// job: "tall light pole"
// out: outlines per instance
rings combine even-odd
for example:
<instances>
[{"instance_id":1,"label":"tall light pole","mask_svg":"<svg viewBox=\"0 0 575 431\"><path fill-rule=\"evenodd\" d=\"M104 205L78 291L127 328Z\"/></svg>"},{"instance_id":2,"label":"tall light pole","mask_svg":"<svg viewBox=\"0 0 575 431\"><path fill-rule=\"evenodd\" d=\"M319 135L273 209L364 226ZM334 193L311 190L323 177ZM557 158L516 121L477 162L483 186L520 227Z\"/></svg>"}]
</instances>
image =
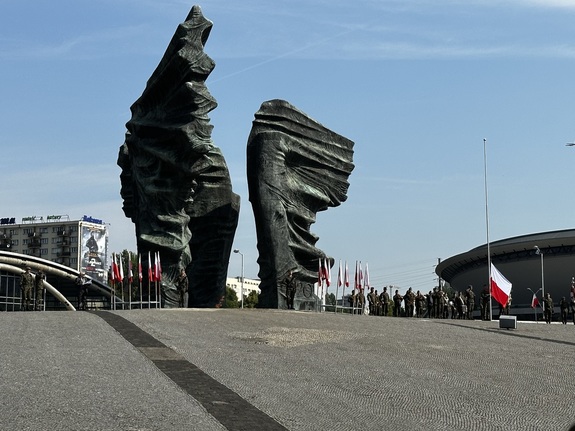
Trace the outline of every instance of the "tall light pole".
<instances>
[{"instance_id":1,"label":"tall light pole","mask_svg":"<svg viewBox=\"0 0 575 431\"><path fill-rule=\"evenodd\" d=\"M545 299L544 278L544 268L543 253L536 244L534 247L535 251L536 249L536 255L540 255L541 269L541 288L542 292L543 300Z\"/></svg>"},{"instance_id":2,"label":"tall light pole","mask_svg":"<svg viewBox=\"0 0 575 431\"><path fill-rule=\"evenodd\" d=\"M488 193L487 170L486 140L487 139L483 139L484 167L484 181L485 203L485 209L486 231L487 253L488 280L490 305L489 303L489 320L492 321L492 308L491 285L491 260L490 251L489 228L489 222L488 199Z\"/></svg>"},{"instance_id":3,"label":"tall light pole","mask_svg":"<svg viewBox=\"0 0 575 431\"><path fill-rule=\"evenodd\" d=\"M244 257L243 253L241 253L239 249L234 249L233 252L236 253L240 254L241 258L241 288L240 292L241 296L241 307L243 310L244 306Z\"/></svg>"}]
</instances>

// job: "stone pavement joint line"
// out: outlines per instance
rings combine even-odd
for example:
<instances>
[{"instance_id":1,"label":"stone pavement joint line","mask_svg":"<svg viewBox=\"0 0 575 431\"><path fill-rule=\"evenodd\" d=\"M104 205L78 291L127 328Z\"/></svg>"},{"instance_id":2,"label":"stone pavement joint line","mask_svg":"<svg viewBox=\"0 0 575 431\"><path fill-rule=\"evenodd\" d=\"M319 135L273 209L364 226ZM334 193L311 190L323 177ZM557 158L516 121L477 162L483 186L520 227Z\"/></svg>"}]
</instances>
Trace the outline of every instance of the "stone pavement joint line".
<instances>
[{"instance_id":1,"label":"stone pavement joint line","mask_svg":"<svg viewBox=\"0 0 575 431\"><path fill-rule=\"evenodd\" d=\"M240 431L258 430L283 431L288 430L272 418L205 373L196 366L185 359L179 354L131 322L116 314L105 311L91 312L99 316L151 361L168 377L195 399L217 420L229 430Z\"/></svg>"}]
</instances>

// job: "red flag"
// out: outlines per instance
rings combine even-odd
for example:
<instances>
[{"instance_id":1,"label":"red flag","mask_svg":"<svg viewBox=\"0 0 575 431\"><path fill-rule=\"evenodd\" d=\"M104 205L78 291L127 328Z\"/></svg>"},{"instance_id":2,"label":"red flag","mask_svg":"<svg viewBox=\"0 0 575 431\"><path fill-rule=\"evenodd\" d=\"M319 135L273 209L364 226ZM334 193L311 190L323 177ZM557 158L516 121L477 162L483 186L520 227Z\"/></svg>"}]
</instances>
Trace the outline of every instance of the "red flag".
<instances>
[{"instance_id":1,"label":"red flag","mask_svg":"<svg viewBox=\"0 0 575 431\"><path fill-rule=\"evenodd\" d=\"M339 262L338 270L337 287L341 287L343 284L343 277L341 259Z\"/></svg>"},{"instance_id":2,"label":"red flag","mask_svg":"<svg viewBox=\"0 0 575 431\"><path fill-rule=\"evenodd\" d=\"M361 261L359 261L358 272L358 287L361 292L363 289L363 275Z\"/></svg>"},{"instance_id":3,"label":"red flag","mask_svg":"<svg viewBox=\"0 0 575 431\"><path fill-rule=\"evenodd\" d=\"M142 268L141 258L141 254L139 254L138 257L138 273L139 281L141 282L143 277Z\"/></svg>"},{"instance_id":4,"label":"red flag","mask_svg":"<svg viewBox=\"0 0 575 431\"><path fill-rule=\"evenodd\" d=\"M331 284L331 276L330 265L327 259L328 258L324 258L324 263L325 267L324 269L326 284L329 287Z\"/></svg>"},{"instance_id":5,"label":"red flag","mask_svg":"<svg viewBox=\"0 0 575 431\"><path fill-rule=\"evenodd\" d=\"M121 281L118 265L116 259L116 255L114 252L112 255L112 267L113 277L113 281Z\"/></svg>"},{"instance_id":6,"label":"red flag","mask_svg":"<svg viewBox=\"0 0 575 431\"><path fill-rule=\"evenodd\" d=\"M344 281L345 286L348 287L349 287L349 274L347 260L345 263Z\"/></svg>"},{"instance_id":7,"label":"red flag","mask_svg":"<svg viewBox=\"0 0 575 431\"><path fill-rule=\"evenodd\" d=\"M154 280L154 274L152 269L152 265L150 251L148 251L148 278L149 282L153 282Z\"/></svg>"},{"instance_id":8,"label":"red flag","mask_svg":"<svg viewBox=\"0 0 575 431\"><path fill-rule=\"evenodd\" d=\"M536 308L539 304L538 298L537 297L535 293L533 295L531 306L531 308Z\"/></svg>"},{"instance_id":9,"label":"red flag","mask_svg":"<svg viewBox=\"0 0 575 431\"><path fill-rule=\"evenodd\" d=\"M161 271L160 254L158 250L156 253L155 251L155 256L154 275L154 281L156 281L160 282L161 280Z\"/></svg>"},{"instance_id":10,"label":"red flag","mask_svg":"<svg viewBox=\"0 0 575 431\"><path fill-rule=\"evenodd\" d=\"M493 298L503 306L506 306L508 301L512 286L512 283L507 280L496 268L492 263L491 266L491 293Z\"/></svg>"}]
</instances>

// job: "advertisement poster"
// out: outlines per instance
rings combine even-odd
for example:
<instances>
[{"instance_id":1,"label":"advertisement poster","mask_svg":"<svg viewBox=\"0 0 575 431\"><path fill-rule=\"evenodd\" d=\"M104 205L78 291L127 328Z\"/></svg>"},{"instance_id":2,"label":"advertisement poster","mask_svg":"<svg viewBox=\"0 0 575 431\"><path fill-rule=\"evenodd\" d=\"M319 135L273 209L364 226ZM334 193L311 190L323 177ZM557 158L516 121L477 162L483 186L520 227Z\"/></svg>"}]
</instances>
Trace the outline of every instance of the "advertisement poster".
<instances>
[{"instance_id":1,"label":"advertisement poster","mask_svg":"<svg viewBox=\"0 0 575 431\"><path fill-rule=\"evenodd\" d=\"M106 267L107 257L107 233L105 225L84 225L82 227L81 253L82 259L80 270L93 279L105 283L107 282L107 271Z\"/></svg>"}]
</instances>

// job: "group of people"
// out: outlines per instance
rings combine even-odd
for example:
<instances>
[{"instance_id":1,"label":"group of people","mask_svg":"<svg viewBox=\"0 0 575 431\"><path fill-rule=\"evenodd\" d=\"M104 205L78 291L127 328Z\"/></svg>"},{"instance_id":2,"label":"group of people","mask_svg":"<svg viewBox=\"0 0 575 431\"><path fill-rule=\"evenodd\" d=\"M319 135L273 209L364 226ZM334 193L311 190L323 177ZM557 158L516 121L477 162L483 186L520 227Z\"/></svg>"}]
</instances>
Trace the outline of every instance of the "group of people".
<instances>
[{"instance_id":1,"label":"group of people","mask_svg":"<svg viewBox=\"0 0 575 431\"><path fill-rule=\"evenodd\" d=\"M45 289L44 283L45 275L41 269L35 275L31 273L31 267L27 266L24 273L22 273L20 278L21 296L21 310L26 311L32 311L32 299L35 293L34 309L37 311L43 310L43 305Z\"/></svg>"},{"instance_id":2,"label":"group of people","mask_svg":"<svg viewBox=\"0 0 575 431\"><path fill-rule=\"evenodd\" d=\"M370 315L379 316L388 316L391 308L393 316L397 317L401 316L422 318L423 317L430 318L473 319L473 313L476 307L475 294L471 285L464 292L454 291L451 295L437 287L425 294L420 291L414 292L410 287L404 295L399 294L399 290L395 290L394 294L391 298L385 286L380 294L373 286L366 297L362 290L352 292L348 298L349 306L355 310L364 310L367 300L367 309ZM479 303L481 310L481 319L490 321L490 305L491 295L486 285L480 294ZM506 303L500 310L500 314L509 314L511 303L511 295Z\"/></svg>"}]
</instances>

